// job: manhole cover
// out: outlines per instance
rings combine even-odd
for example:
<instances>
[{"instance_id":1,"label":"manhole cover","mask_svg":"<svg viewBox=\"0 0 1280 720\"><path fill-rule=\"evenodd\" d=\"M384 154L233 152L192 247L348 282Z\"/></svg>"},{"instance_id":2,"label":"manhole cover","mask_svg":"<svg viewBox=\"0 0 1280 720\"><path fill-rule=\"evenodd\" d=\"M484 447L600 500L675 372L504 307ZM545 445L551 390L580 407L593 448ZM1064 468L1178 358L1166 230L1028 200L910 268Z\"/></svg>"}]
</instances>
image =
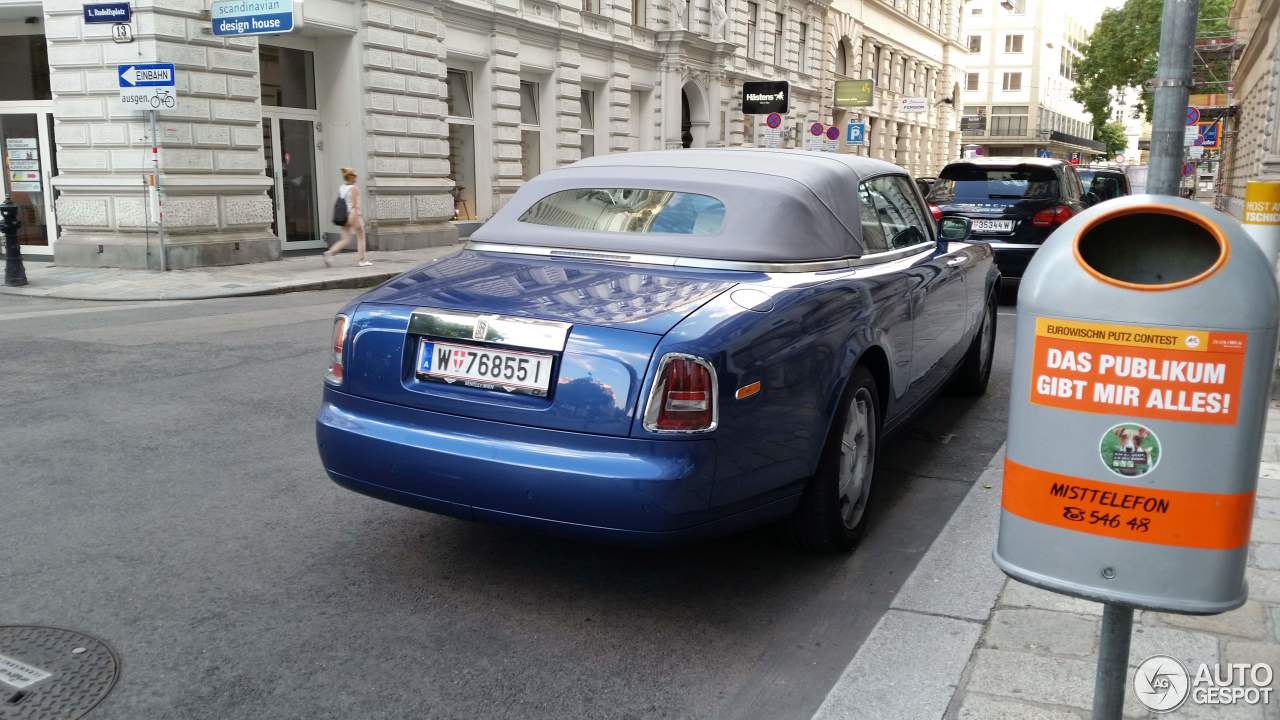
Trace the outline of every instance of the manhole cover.
<instances>
[{"instance_id":1,"label":"manhole cover","mask_svg":"<svg viewBox=\"0 0 1280 720\"><path fill-rule=\"evenodd\" d=\"M0 720L71 720L82 717L100 703L114 686L119 672L119 660L103 642L82 633L56 628L32 626L0 626Z\"/></svg>"}]
</instances>

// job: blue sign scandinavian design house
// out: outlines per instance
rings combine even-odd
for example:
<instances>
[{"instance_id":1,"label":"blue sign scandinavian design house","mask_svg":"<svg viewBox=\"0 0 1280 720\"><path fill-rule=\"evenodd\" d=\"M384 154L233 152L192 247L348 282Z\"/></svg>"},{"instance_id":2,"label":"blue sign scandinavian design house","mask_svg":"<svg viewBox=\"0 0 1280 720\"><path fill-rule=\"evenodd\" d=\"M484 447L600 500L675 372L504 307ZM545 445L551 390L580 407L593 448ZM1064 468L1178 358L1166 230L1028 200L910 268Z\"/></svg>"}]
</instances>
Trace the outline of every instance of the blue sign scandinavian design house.
<instances>
[{"instance_id":1,"label":"blue sign scandinavian design house","mask_svg":"<svg viewBox=\"0 0 1280 720\"><path fill-rule=\"evenodd\" d=\"M211 4L212 31L215 36L227 36L291 33L294 26L293 0L218 0Z\"/></svg>"},{"instance_id":2,"label":"blue sign scandinavian design house","mask_svg":"<svg viewBox=\"0 0 1280 720\"><path fill-rule=\"evenodd\" d=\"M131 21L131 5L127 2L116 2L112 3L83 4L84 23L125 23Z\"/></svg>"}]
</instances>

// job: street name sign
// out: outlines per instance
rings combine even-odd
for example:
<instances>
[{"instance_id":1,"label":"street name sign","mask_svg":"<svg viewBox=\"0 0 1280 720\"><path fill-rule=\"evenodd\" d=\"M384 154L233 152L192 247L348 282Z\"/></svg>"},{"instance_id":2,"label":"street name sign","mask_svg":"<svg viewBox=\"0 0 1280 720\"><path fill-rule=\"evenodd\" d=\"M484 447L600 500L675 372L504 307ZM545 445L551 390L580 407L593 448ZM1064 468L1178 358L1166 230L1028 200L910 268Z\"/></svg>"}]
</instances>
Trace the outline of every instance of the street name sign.
<instances>
[{"instance_id":1,"label":"street name sign","mask_svg":"<svg viewBox=\"0 0 1280 720\"><path fill-rule=\"evenodd\" d=\"M170 63L135 63L117 66L120 104L127 108L142 110L175 109L177 104L175 87L176 81L174 65Z\"/></svg>"},{"instance_id":2,"label":"street name sign","mask_svg":"<svg viewBox=\"0 0 1280 720\"><path fill-rule=\"evenodd\" d=\"M131 5L127 2L114 2L110 3L83 4L84 22L92 24L120 23L129 22L131 18Z\"/></svg>"},{"instance_id":3,"label":"street name sign","mask_svg":"<svg viewBox=\"0 0 1280 720\"><path fill-rule=\"evenodd\" d=\"M288 33L294 29L294 9L293 0L215 0L211 6L212 29L214 36L235 36Z\"/></svg>"}]
</instances>

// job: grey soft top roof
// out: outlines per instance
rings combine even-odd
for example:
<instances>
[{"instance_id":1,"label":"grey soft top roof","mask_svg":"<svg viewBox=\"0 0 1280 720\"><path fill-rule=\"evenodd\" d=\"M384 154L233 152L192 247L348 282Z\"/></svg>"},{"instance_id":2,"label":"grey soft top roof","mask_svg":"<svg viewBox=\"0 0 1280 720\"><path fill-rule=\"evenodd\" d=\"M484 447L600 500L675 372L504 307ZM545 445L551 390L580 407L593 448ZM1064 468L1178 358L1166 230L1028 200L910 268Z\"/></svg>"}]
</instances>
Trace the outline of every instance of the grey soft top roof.
<instances>
[{"instance_id":1,"label":"grey soft top roof","mask_svg":"<svg viewBox=\"0 0 1280 720\"><path fill-rule=\"evenodd\" d=\"M888 173L906 174L900 167L881 161L851 155L783 150L739 149L693 149L626 153L595 157L544 173L525 184L499 212L471 236L472 241L615 252L740 261L795 262L852 258L864 254L856 189L862 179ZM555 192L581 188L626 188L680 191L714 196L725 205L725 220L715 235L646 234L584 230L519 222L521 215L537 201Z\"/></svg>"}]
</instances>

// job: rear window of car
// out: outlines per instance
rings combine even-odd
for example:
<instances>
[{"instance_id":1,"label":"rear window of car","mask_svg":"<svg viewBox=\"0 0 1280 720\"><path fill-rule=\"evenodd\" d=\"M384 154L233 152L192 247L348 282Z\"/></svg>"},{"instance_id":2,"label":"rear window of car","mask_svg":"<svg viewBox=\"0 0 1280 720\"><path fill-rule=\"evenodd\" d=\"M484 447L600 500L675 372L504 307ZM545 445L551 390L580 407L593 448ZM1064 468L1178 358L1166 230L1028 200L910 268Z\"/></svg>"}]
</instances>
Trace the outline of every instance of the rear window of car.
<instances>
[{"instance_id":1,"label":"rear window of car","mask_svg":"<svg viewBox=\"0 0 1280 720\"><path fill-rule=\"evenodd\" d=\"M724 222L726 208L721 201L708 195L665 190L618 188L585 188L560 191L540 199L521 215L519 221L527 223L583 230L628 233L656 233L704 236L718 234Z\"/></svg>"},{"instance_id":2,"label":"rear window of car","mask_svg":"<svg viewBox=\"0 0 1280 720\"><path fill-rule=\"evenodd\" d=\"M927 196L930 201L941 203L966 202L997 200L1052 199L1059 197L1058 179L1051 168L1033 166L981 167L970 164L958 164L945 168Z\"/></svg>"},{"instance_id":3,"label":"rear window of car","mask_svg":"<svg viewBox=\"0 0 1280 720\"><path fill-rule=\"evenodd\" d=\"M1111 199L1124 195L1123 176L1117 173L1088 170L1079 170L1079 176L1085 191L1091 191L1095 193L1103 200Z\"/></svg>"}]
</instances>

